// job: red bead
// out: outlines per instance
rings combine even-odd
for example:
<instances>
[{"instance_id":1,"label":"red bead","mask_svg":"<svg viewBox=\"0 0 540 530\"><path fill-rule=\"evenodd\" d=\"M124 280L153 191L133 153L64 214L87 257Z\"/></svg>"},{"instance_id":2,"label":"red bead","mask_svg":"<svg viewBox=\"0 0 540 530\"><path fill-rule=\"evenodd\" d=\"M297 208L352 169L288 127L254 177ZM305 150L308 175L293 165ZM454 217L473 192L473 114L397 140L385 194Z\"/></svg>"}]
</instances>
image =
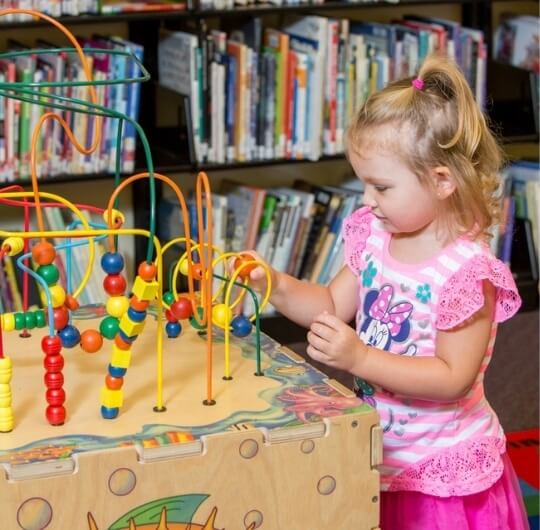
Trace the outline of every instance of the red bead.
<instances>
[{"instance_id":1,"label":"red bead","mask_svg":"<svg viewBox=\"0 0 540 530\"><path fill-rule=\"evenodd\" d=\"M123 385L123 381L124 383L123 377L114 377L109 374L107 374L105 378L105 383L107 388L113 390L119 390Z\"/></svg>"},{"instance_id":2,"label":"red bead","mask_svg":"<svg viewBox=\"0 0 540 530\"><path fill-rule=\"evenodd\" d=\"M188 298L184 297L179 297L176 301L171 304L170 309L171 312L177 320L187 319L191 317L193 312L191 302Z\"/></svg>"},{"instance_id":3,"label":"red bead","mask_svg":"<svg viewBox=\"0 0 540 530\"><path fill-rule=\"evenodd\" d=\"M152 281L156 275L156 267L154 263L149 263L145 261L139 265L138 270L138 275L144 280L148 282Z\"/></svg>"},{"instance_id":4,"label":"red bead","mask_svg":"<svg viewBox=\"0 0 540 530\"><path fill-rule=\"evenodd\" d=\"M35 262L39 265L47 265L52 264L56 256L56 252L52 244L48 242L44 241L35 244L32 248L32 257Z\"/></svg>"},{"instance_id":5,"label":"red bead","mask_svg":"<svg viewBox=\"0 0 540 530\"><path fill-rule=\"evenodd\" d=\"M251 255L247 253L242 253L234 260L234 266L235 270L239 268L244 264L252 262L252 264L244 266L238 275L243 279L249 278L249 274L259 265L255 262L255 258Z\"/></svg>"},{"instance_id":6,"label":"red bead","mask_svg":"<svg viewBox=\"0 0 540 530\"><path fill-rule=\"evenodd\" d=\"M136 311L142 312L146 310L147 309L149 305L149 301L144 301L140 300L134 295L130 298L129 302L130 306L131 307Z\"/></svg>"},{"instance_id":7,"label":"red bead","mask_svg":"<svg viewBox=\"0 0 540 530\"><path fill-rule=\"evenodd\" d=\"M64 304L69 310L74 311L79 308L79 302L70 294L66 294Z\"/></svg>"},{"instance_id":8,"label":"red bead","mask_svg":"<svg viewBox=\"0 0 540 530\"><path fill-rule=\"evenodd\" d=\"M69 311L64 305L53 309L53 323L54 329L58 331L64 329L67 325L69 321ZM45 311L47 323L48 321L48 311Z\"/></svg>"},{"instance_id":9,"label":"red bead","mask_svg":"<svg viewBox=\"0 0 540 530\"><path fill-rule=\"evenodd\" d=\"M103 287L107 294L114 296L118 296L124 294L126 287L126 281L124 277L120 274L110 274L105 277L103 281Z\"/></svg>"},{"instance_id":10,"label":"red bead","mask_svg":"<svg viewBox=\"0 0 540 530\"><path fill-rule=\"evenodd\" d=\"M47 372L44 376L44 382L46 387L52 389L62 388L64 382L64 378L62 372Z\"/></svg>"},{"instance_id":11,"label":"red bead","mask_svg":"<svg viewBox=\"0 0 540 530\"><path fill-rule=\"evenodd\" d=\"M41 342L42 351L47 355L55 354L59 353L62 349L62 343L60 337L56 336L44 336Z\"/></svg>"},{"instance_id":12,"label":"red bead","mask_svg":"<svg viewBox=\"0 0 540 530\"><path fill-rule=\"evenodd\" d=\"M131 344L123 340L119 333L117 334L114 339L115 344L119 349L124 350L128 350L131 348Z\"/></svg>"},{"instance_id":13,"label":"red bead","mask_svg":"<svg viewBox=\"0 0 540 530\"><path fill-rule=\"evenodd\" d=\"M202 265L199 263L194 263L191 268L191 274L194 279L198 280L202 279L203 275Z\"/></svg>"},{"instance_id":14,"label":"red bead","mask_svg":"<svg viewBox=\"0 0 540 530\"><path fill-rule=\"evenodd\" d=\"M43 362L44 369L48 372L61 372L64 366L64 357L60 354L56 354L52 355L48 355L44 357Z\"/></svg>"},{"instance_id":15,"label":"red bead","mask_svg":"<svg viewBox=\"0 0 540 530\"><path fill-rule=\"evenodd\" d=\"M166 311L165 309L165 316L168 322L177 322L178 320L171 311L172 310L167 309Z\"/></svg>"},{"instance_id":16,"label":"red bead","mask_svg":"<svg viewBox=\"0 0 540 530\"><path fill-rule=\"evenodd\" d=\"M51 388L46 391L46 401L51 405L57 406L62 405L65 401L65 392L63 388L53 389Z\"/></svg>"},{"instance_id":17,"label":"red bead","mask_svg":"<svg viewBox=\"0 0 540 530\"><path fill-rule=\"evenodd\" d=\"M83 350L88 353L94 353L100 350L103 344L103 337L97 330L89 329L84 331L81 335L80 340L80 345Z\"/></svg>"},{"instance_id":18,"label":"red bead","mask_svg":"<svg viewBox=\"0 0 540 530\"><path fill-rule=\"evenodd\" d=\"M65 422L66 412L64 406L57 406L49 405L46 410L46 417L48 421L51 425L61 425Z\"/></svg>"}]
</instances>

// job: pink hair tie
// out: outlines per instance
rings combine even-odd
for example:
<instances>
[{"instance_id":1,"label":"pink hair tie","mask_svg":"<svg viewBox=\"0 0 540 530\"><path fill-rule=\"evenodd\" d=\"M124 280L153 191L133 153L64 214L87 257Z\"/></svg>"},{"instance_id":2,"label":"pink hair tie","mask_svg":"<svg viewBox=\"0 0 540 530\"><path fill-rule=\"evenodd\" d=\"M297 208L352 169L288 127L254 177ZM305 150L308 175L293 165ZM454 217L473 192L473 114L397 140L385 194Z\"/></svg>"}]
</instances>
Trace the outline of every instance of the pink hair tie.
<instances>
[{"instance_id":1,"label":"pink hair tie","mask_svg":"<svg viewBox=\"0 0 540 530\"><path fill-rule=\"evenodd\" d=\"M424 87L424 82L423 80L419 78L416 78L412 80L412 86L418 90L422 90Z\"/></svg>"}]
</instances>

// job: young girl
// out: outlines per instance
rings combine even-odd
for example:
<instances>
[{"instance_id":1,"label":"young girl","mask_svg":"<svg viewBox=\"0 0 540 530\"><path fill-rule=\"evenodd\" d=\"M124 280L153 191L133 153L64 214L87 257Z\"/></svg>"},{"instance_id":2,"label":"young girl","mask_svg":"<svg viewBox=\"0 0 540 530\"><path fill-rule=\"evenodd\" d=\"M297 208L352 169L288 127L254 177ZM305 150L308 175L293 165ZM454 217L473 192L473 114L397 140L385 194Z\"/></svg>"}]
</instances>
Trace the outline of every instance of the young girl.
<instances>
[{"instance_id":1,"label":"young girl","mask_svg":"<svg viewBox=\"0 0 540 530\"><path fill-rule=\"evenodd\" d=\"M347 130L347 154L355 173L364 185L364 206L344 221L345 266L328 286L310 284L273 270L271 303L285 316L309 329L307 353L315 360L354 374L357 395L377 409L384 432L384 461L381 467L381 530L520 530L528 528L516 476L506 453L504 432L484 395L483 378L492 353L497 323L509 318L519 309L520 301L510 270L490 253L488 233L499 212L498 177L502 156L464 77L453 62L433 55L424 62L416 78L397 81L370 97ZM250 273L256 289L264 288L265 275L260 267ZM347 324L355 317L356 331Z\"/></svg>"}]
</instances>

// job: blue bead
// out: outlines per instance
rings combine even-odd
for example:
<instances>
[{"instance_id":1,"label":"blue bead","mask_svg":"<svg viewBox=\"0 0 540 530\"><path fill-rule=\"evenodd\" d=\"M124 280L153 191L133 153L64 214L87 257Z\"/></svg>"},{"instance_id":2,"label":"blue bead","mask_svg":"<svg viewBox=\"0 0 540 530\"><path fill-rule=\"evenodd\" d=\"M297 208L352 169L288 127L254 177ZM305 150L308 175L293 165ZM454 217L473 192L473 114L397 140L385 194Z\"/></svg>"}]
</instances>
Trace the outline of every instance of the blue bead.
<instances>
[{"instance_id":1,"label":"blue bead","mask_svg":"<svg viewBox=\"0 0 540 530\"><path fill-rule=\"evenodd\" d=\"M178 322L167 322L166 327L166 331L168 338L176 338L180 335L181 331L181 324Z\"/></svg>"},{"instance_id":2,"label":"blue bead","mask_svg":"<svg viewBox=\"0 0 540 530\"><path fill-rule=\"evenodd\" d=\"M104 419L113 419L117 417L119 412L119 408L115 407L116 408L111 408L103 406L101 406L101 414Z\"/></svg>"},{"instance_id":3,"label":"blue bead","mask_svg":"<svg viewBox=\"0 0 540 530\"><path fill-rule=\"evenodd\" d=\"M63 347L67 348L71 348L79 344L80 340L80 332L74 325L68 325L58 332L58 336L59 336L62 342Z\"/></svg>"},{"instance_id":4,"label":"blue bead","mask_svg":"<svg viewBox=\"0 0 540 530\"><path fill-rule=\"evenodd\" d=\"M120 253L116 252L106 252L101 259L101 266L105 273L110 274L119 274L123 270L124 266L124 261L123 257Z\"/></svg>"},{"instance_id":5,"label":"blue bead","mask_svg":"<svg viewBox=\"0 0 540 530\"><path fill-rule=\"evenodd\" d=\"M131 307L129 307L127 313L130 319L134 322L141 322L145 320L146 316L146 311L137 311Z\"/></svg>"},{"instance_id":6,"label":"blue bead","mask_svg":"<svg viewBox=\"0 0 540 530\"><path fill-rule=\"evenodd\" d=\"M118 334L122 339L123 341L131 344L132 343L136 340L137 336L138 335L132 336L128 336L120 329L118 330Z\"/></svg>"},{"instance_id":7,"label":"blue bead","mask_svg":"<svg viewBox=\"0 0 540 530\"><path fill-rule=\"evenodd\" d=\"M248 336L251 332L252 328L252 324L248 318L243 315L238 315L232 320L231 325L231 330L234 336L241 338Z\"/></svg>"},{"instance_id":8,"label":"blue bead","mask_svg":"<svg viewBox=\"0 0 540 530\"><path fill-rule=\"evenodd\" d=\"M127 370L126 368L116 367L109 364L108 366L108 370L109 374L113 377L122 377L126 374Z\"/></svg>"}]
</instances>

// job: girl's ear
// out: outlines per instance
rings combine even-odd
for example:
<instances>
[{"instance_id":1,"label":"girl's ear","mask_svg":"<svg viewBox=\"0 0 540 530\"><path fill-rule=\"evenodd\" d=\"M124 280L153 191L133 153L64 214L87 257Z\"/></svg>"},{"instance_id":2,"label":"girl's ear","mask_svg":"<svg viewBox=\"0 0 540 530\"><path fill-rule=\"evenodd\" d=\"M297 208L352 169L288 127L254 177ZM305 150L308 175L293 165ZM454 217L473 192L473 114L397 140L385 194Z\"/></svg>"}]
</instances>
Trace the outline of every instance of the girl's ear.
<instances>
[{"instance_id":1,"label":"girl's ear","mask_svg":"<svg viewBox=\"0 0 540 530\"><path fill-rule=\"evenodd\" d=\"M431 170L431 175L433 179L434 187L438 199L443 200L447 198L455 191L456 187L455 181L453 177L449 168L445 166L437 166Z\"/></svg>"}]
</instances>

